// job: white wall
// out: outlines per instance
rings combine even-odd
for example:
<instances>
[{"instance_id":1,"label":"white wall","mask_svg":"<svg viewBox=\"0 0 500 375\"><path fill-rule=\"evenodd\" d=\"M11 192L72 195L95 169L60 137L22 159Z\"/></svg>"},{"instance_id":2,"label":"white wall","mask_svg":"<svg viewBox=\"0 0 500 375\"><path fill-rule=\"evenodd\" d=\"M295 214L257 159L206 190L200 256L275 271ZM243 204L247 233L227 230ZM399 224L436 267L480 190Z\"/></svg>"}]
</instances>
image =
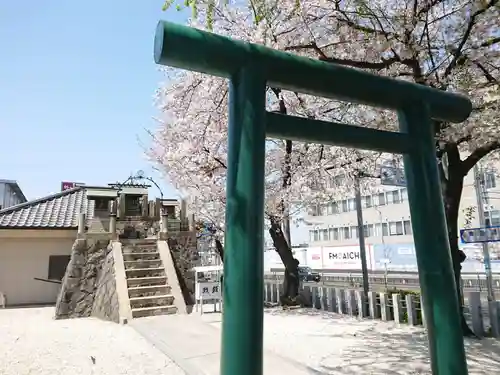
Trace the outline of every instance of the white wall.
<instances>
[{"instance_id":1,"label":"white wall","mask_svg":"<svg viewBox=\"0 0 500 375\"><path fill-rule=\"evenodd\" d=\"M70 255L74 239L72 238L0 238L0 291L6 295L8 305L29 304L55 303L59 291L60 285L34 280L35 277L39 278L48 279L49 255Z\"/></svg>"}]
</instances>

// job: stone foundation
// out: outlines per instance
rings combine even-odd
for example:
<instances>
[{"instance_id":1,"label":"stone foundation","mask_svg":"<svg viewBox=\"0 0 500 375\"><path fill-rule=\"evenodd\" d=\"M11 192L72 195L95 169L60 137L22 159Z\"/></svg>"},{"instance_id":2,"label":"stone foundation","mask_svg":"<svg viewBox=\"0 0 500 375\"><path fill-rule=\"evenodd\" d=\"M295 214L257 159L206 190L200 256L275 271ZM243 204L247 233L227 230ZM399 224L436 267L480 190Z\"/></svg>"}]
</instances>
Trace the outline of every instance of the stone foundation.
<instances>
[{"instance_id":1,"label":"stone foundation","mask_svg":"<svg viewBox=\"0 0 500 375\"><path fill-rule=\"evenodd\" d=\"M119 321L118 304L116 293L116 285L113 268L114 262L111 249L108 245L108 241L100 241L85 239L77 239L73 245L71 258L66 270L56 305L55 319L60 319L95 316L100 318L117 322Z\"/></svg>"},{"instance_id":2,"label":"stone foundation","mask_svg":"<svg viewBox=\"0 0 500 375\"><path fill-rule=\"evenodd\" d=\"M192 268L199 265L199 258L196 245L196 232L180 232L168 238L168 244L171 252L180 286L185 300L186 305L193 305L194 303L193 297L195 292L195 276Z\"/></svg>"}]
</instances>

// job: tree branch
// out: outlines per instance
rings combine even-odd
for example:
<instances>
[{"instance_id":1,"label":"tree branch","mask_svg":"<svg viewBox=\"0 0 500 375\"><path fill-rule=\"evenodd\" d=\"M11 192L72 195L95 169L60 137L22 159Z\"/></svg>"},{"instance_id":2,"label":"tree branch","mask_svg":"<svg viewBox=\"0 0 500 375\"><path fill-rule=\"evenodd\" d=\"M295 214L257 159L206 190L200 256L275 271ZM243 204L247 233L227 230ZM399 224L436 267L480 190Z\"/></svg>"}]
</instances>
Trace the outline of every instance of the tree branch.
<instances>
[{"instance_id":1,"label":"tree branch","mask_svg":"<svg viewBox=\"0 0 500 375\"><path fill-rule=\"evenodd\" d=\"M324 62L334 63L346 66L358 68L367 69L381 70L389 67L397 62L401 62L399 58L395 56L387 59L383 59L379 62L375 62L361 61L349 59L340 59L336 58L328 57L315 42L310 43L302 45L289 46L285 48L285 51L297 51L310 49L314 50L317 54L320 61L326 61Z\"/></svg>"},{"instance_id":2,"label":"tree branch","mask_svg":"<svg viewBox=\"0 0 500 375\"><path fill-rule=\"evenodd\" d=\"M476 23L478 16L482 14L492 7L496 5L500 0L491 0L482 8L477 10L471 15L467 24L466 29L458 45L454 51L452 60L446 69L445 68L444 77L447 77L456 66L459 60L462 55L463 48L467 41L470 36L472 30Z\"/></svg>"},{"instance_id":3,"label":"tree branch","mask_svg":"<svg viewBox=\"0 0 500 375\"><path fill-rule=\"evenodd\" d=\"M478 148L471 153L462 163L462 171L465 176L478 162L480 160L491 152L500 149L500 142L496 141L493 141L483 146Z\"/></svg>"}]
</instances>

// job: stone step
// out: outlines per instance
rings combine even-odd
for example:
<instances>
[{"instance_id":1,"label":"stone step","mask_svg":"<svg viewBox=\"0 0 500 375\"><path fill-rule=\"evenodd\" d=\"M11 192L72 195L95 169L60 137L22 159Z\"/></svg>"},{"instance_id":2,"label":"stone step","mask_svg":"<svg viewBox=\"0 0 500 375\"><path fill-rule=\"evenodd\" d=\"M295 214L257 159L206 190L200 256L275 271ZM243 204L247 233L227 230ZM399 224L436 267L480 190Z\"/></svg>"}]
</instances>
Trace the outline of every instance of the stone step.
<instances>
[{"instance_id":1,"label":"stone step","mask_svg":"<svg viewBox=\"0 0 500 375\"><path fill-rule=\"evenodd\" d=\"M141 269L150 268L157 268L162 266L162 262L161 259L136 259L138 260L128 261L124 261L125 268L126 270L131 269L138 269L143 268Z\"/></svg>"},{"instance_id":2,"label":"stone step","mask_svg":"<svg viewBox=\"0 0 500 375\"><path fill-rule=\"evenodd\" d=\"M156 245L153 245L149 246L127 246L123 247L122 252L125 253L137 253L152 252L157 250L157 246Z\"/></svg>"},{"instance_id":3,"label":"stone step","mask_svg":"<svg viewBox=\"0 0 500 375\"><path fill-rule=\"evenodd\" d=\"M122 245L127 246L147 246L156 245L158 240L157 238L147 238L145 239L122 239L121 241Z\"/></svg>"},{"instance_id":4,"label":"stone step","mask_svg":"<svg viewBox=\"0 0 500 375\"><path fill-rule=\"evenodd\" d=\"M146 277L128 278L127 281L127 285L128 287L149 286L153 286L166 285L167 280L167 276L154 276L152 277Z\"/></svg>"},{"instance_id":5,"label":"stone step","mask_svg":"<svg viewBox=\"0 0 500 375\"><path fill-rule=\"evenodd\" d=\"M130 298L130 305L132 309L138 308L153 307L159 307L172 305L174 301L174 295L162 295L146 296L136 297Z\"/></svg>"},{"instance_id":6,"label":"stone step","mask_svg":"<svg viewBox=\"0 0 500 375\"><path fill-rule=\"evenodd\" d=\"M167 285L154 285L152 286L134 286L128 288L128 292L129 298L142 297L157 295L167 295L171 293L171 287Z\"/></svg>"},{"instance_id":7,"label":"stone step","mask_svg":"<svg viewBox=\"0 0 500 375\"><path fill-rule=\"evenodd\" d=\"M177 312L177 308L175 306L171 305L169 306L160 306L140 308L132 309L132 317L135 318L145 317L150 316L161 315L174 314Z\"/></svg>"},{"instance_id":8,"label":"stone step","mask_svg":"<svg viewBox=\"0 0 500 375\"><path fill-rule=\"evenodd\" d=\"M155 251L154 252L134 253L123 253L123 257L124 261L148 260L159 260L160 256L159 252Z\"/></svg>"},{"instance_id":9,"label":"stone step","mask_svg":"<svg viewBox=\"0 0 500 375\"><path fill-rule=\"evenodd\" d=\"M152 267L148 268L139 268L127 269L125 270L127 279L131 278L135 278L159 276L163 276L166 274L165 271L164 267L157 267L153 268Z\"/></svg>"}]
</instances>

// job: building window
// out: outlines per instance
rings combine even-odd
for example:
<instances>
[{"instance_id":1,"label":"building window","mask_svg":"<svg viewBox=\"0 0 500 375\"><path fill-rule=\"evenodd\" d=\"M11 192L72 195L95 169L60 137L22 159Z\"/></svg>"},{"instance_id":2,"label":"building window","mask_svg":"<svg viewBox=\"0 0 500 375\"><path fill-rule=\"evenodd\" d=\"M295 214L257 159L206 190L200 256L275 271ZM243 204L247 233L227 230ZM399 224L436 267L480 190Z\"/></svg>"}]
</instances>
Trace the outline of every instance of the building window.
<instances>
[{"instance_id":1,"label":"building window","mask_svg":"<svg viewBox=\"0 0 500 375\"><path fill-rule=\"evenodd\" d=\"M372 207L372 196L365 196L364 199L364 204L365 208L369 208Z\"/></svg>"},{"instance_id":2,"label":"building window","mask_svg":"<svg viewBox=\"0 0 500 375\"><path fill-rule=\"evenodd\" d=\"M385 193L379 193L378 196L378 205L385 205L386 203L385 197Z\"/></svg>"},{"instance_id":3,"label":"building window","mask_svg":"<svg viewBox=\"0 0 500 375\"><path fill-rule=\"evenodd\" d=\"M334 228L334 235L333 239L337 241L339 240L340 236L339 232L339 228Z\"/></svg>"},{"instance_id":4,"label":"building window","mask_svg":"<svg viewBox=\"0 0 500 375\"><path fill-rule=\"evenodd\" d=\"M334 240L334 228L329 228L328 230L329 234L327 235L329 235L329 239L332 240Z\"/></svg>"},{"instance_id":5,"label":"building window","mask_svg":"<svg viewBox=\"0 0 500 375\"><path fill-rule=\"evenodd\" d=\"M396 190L389 193L387 193L392 195L392 200L394 204L400 203L401 202L400 195L400 191L398 190Z\"/></svg>"},{"instance_id":6,"label":"building window","mask_svg":"<svg viewBox=\"0 0 500 375\"><path fill-rule=\"evenodd\" d=\"M310 206L308 210L308 214L312 216L318 216L318 207L317 205L314 205Z\"/></svg>"},{"instance_id":7,"label":"building window","mask_svg":"<svg viewBox=\"0 0 500 375\"><path fill-rule=\"evenodd\" d=\"M322 232L322 239L323 241L327 241L329 240L328 229L323 229Z\"/></svg>"},{"instance_id":8,"label":"building window","mask_svg":"<svg viewBox=\"0 0 500 375\"><path fill-rule=\"evenodd\" d=\"M487 171L486 173L485 171L483 176L484 182L484 187L487 189L495 188L496 186L496 182L495 173L492 171Z\"/></svg>"},{"instance_id":9,"label":"building window","mask_svg":"<svg viewBox=\"0 0 500 375\"><path fill-rule=\"evenodd\" d=\"M70 255L58 255L56 256L49 256L48 279L53 280L62 280L65 274L67 266L70 260Z\"/></svg>"},{"instance_id":10,"label":"building window","mask_svg":"<svg viewBox=\"0 0 500 375\"><path fill-rule=\"evenodd\" d=\"M364 225L364 233L365 237L372 237L374 234L374 228L373 224L366 224L368 225Z\"/></svg>"},{"instance_id":11,"label":"building window","mask_svg":"<svg viewBox=\"0 0 500 375\"><path fill-rule=\"evenodd\" d=\"M317 230L314 230L314 241L319 241L319 230L315 229Z\"/></svg>"},{"instance_id":12,"label":"building window","mask_svg":"<svg viewBox=\"0 0 500 375\"><path fill-rule=\"evenodd\" d=\"M390 222L389 224L390 234L391 236L398 235L403 235L404 233L403 226L403 222L399 221L397 222Z\"/></svg>"},{"instance_id":13,"label":"building window","mask_svg":"<svg viewBox=\"0 0 500 375\"><path fill-rule=\"evenodd\" d=\"M356 209L356 203L355 199L351 199L353 198L349 199L348 200L348 207L350 211L355 211Z\"/></svg>"},{"instance_id":14,"label":"building window","mask_svg":"<svg viewBox=\"0 0 500 375\"><path fill-rule=\"evenodd\" d=\"M392 192L387 192L386 195L386 201L388 205L393 203L393 197Z\"/></svg>"},{"instance_id":15,"label":"building window","mask_svg":"<svg viewBox=\"0 0 500 375\"><path fill-rule=\"evenodd\" d=\"M409 200L408 199L407 190L408 189L404 188L400 190L401 196L401 201Z\"/></svg>"},{"instance_id":16,"label":"building window","mask_svg":"<svg viewBox=\"0 0 500 375\"><path fill-rule=\"evenodd\" d=\"M332 215L333 213L333 205L334 204L330 203L326 205L326 214L328 215Z\"/></svg>"},{"instance_id":17,"label":"building window","mask_svg":"<svg viewBox=\"0 0 500 375\"><path fill-rule=\"evenodd\" d=\"M404 227L404 231L405 235L412 235L412 230L411 221L407 220L406 219L403 223Z\"/></svg>"},{"instance_id":18,"label":"building window","mask_svg":"<svg viewBox=\"0 0 500 375\"><path fill-rule=\"evenodd\" d=\"M348 212L348 204L347 200L343 200L341 201L342 207L342 212Z\"/></svg>"},{"instance_id":19,"label":"building window","mask_svg":"<svg viewBox=\"0 0 500 375\"><path fill-rule=\"evenodd\" d=\"M333 214L338 214L340 212L339 207L339 206L338 202L333 202L332 204L332 208Z\"/></svg>"},{"instance_id":20,"label":"building window","mask_svg":"<svg viewBox=\"0 0 500 375\"><path fill-rule=\"evenodd\" d=\"M359 237L358 233L358 229L357 226L351 226L350 229L350 235L351 237L349 238L357 238Z\"/></svg>"},{"instance_id":21,"label":"building window","mask_svg":"<svg viewBox=\"0 0 500 375\"><path fill-rule=\"evenodd\" d=\"M348 227L343 227L343 239L350 239L350 228Z\"/></svg>"},{"instance_id":22,"label":"building window","mask_svg":"<svg viewBox=\"0 0 500 375\"><path fill-rule=\"evenodd\" d=\"M389 228L388 223L382 223L382 236L388 236L389 234Z\"/></svg>"},{"instance_id":23,"label":"building window","mask_svg":"<svg viewBox=\"0 0 500 375\"><path fill-rule=\"evenodd\" d=\"M500 225L500 211L498 210L491 210L493 211L485 212L485 217L489 217L489 223L486 223L486 226L495 226Z\"/></svg>"}]
</instances>

